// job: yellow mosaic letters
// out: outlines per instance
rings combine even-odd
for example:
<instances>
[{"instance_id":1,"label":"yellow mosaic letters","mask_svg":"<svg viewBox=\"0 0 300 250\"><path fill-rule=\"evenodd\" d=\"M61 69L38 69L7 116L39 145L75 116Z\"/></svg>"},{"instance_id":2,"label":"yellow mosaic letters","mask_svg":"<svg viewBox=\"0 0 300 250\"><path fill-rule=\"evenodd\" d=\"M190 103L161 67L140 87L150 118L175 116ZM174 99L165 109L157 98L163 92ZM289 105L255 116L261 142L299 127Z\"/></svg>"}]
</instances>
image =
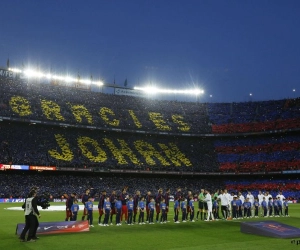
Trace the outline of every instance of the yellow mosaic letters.
<instances>
[{"instance_id":1,"label":"yellow mosaic letters","mask_svg":"<svg viewBox=\"0 0 300 250\"><path fill-rule=\"evenodd\" d=\"M161 130L171 130L171 129L166 123L163 119L163 117L161 113L151 112L149 112L149 116L150 118L158 129Z\"/></svg>"},{"instance_id":2,"label":"yellow mosaic letters","mask_svg":"<svg viewBox=\"0 0 300 250\"><path fill-rule=\"evenodd\" d=\"M114 144L112 140L105 138L104 137L104 141L114 156L120 165L121 164L128 164L128 163L124 157L125 156L127 156L131 161L133 163L137 165L139 165L139 161L136 156L128 146L124 140L117 139L121 147L119 148L117 148Z\"/></svg>"},{"instance_id":3,"label":"yellow mosaic letters","mask_svg":"<svg viewBox=\"0 0 300 250\"><path fill-rule=\"evenodd\" d=\"M174 143L169 143L170 148L166 145L161 143L158 143L158 144L165 153L166 155L169 159L174 165L179 167L183 164L185 166L192 166L191 162L190 161L178 148Z\"/></svg>"},{"instance_id":4,"label":"yellow mosaic letters","mask_svg":"<svg viewBox=\"0 0 300 250\"><path fill-rule=\"evenodd\" d=\"M102 150L97 141L89 137L79 137L77 141L78 141L78 145L81 150L82 150L82 154L87 157L90 161L95 162L104 162L108 159L107 158L105 151ZM95 149L96 153L96 155L93 154L93 152L91 152L87 146L89 144Z\"/></svg>"},{"instance_id":5,"label":"yellow mosaic letters","mask_svg":"<svg viewBox=\"0 0 300 250\"><path fill-rule=\"evenodd\" d=\"M93 121L92 116L89 112L85 106L81 105L73 105L69 103L68 103L70 106L73 114L77 122L82 123L82 117L86 118L89 124L93 124Z\"/></svg>"},{"instance_id":6,"label":"yellow mosaic letters","mask_svg":"<svg viewBox=\"0 0 300 250\"><path fill-rule=\"evenodd\" d=\"M106 123L113 126L119 126L119 120L116 119L110 120L107 115L115 116L115 114L111 109L104 107L100 109L99 113L101 117L105 122Z\"/></svg>"},{"instance_id":7,"label":"yellow mosaic letters","mask_svg":"<svg viewBox=\"0 0 300 250\"><path fill-rule=\"evenodd\" d=\"M142 126L142 125L136 116L133 110L128 110L129 113L133 120L135 125L136 125L137 128L141 128Z\"/></svg>"},{"instance_id":8,"label":"yellow mosaic letters","mask_svg":"<svg viewBox=\"0 0 300 250\"><path fill-rule=\"evenodd\" d=\"M183 116L179 115L172 115L172 118L173 122L179 124L177 125L181 125L177 127L178 129L185 132L190 130L190 126L185 122L182 120L184 119Z\"/></svg>"},{"instance_id":9,"label":"yellow mosaic letters","mask_svg":"<svg viewBox=\"0 0 300 250\"><path fill-rule=\"evenodd\" d=\"M32 113L29 101L23 97L19 96L12 96L9 102L11 108L13 112L14 112L20 115L21 116L27 116L32 114Z\"/></svg>"},{"instance_id":10,"label":"yellow mosaic letters","mask_svg":"<svg viewBox=\"0 0 300 250\"><path fill-rule=\"evenodd\" d=\"M135 146L138 151L145 159L147 164L152 165L156 165L155 160L154 162L153 157L157 158L161 163L161 164L165 166L169 166L170 164L153 146L149 143L140 140L134 142Z\"/></svg>"},{"instance_id":11,"label":"yellow mosaic letters","mask_svg":"<svg viewBox=\"0 0 300 250\"><path fill-rule=\"evenodd\" d=\"M47 119L52 120L64 121L65 120L63 116L61 115L60 110L60 106L56 103L50 100L41 100L41 105L43 113L46 117Z\"/></svg>"},{"instance_id":12,"label":"yellow mosaic letters","mask_svg":"<svg viewBox=\"0 0 300 250\"><path fill-rule=\"evenodd\" d=\"M70 148L69 144L64 136L60 134L55 134L56 141L62 152L60 154L56 149L48 150L49 155L54 158L58 160L68 161L68 162L72 161L74 156Z\"/></svg>"}]
</instances>

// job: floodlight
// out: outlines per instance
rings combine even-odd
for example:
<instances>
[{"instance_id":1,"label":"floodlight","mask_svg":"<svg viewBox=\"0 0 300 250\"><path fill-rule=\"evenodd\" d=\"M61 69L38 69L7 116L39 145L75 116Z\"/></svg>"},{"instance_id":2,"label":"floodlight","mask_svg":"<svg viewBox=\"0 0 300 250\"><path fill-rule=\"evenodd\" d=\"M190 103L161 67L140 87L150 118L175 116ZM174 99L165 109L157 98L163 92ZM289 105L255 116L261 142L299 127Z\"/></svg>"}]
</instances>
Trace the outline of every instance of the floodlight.
<instances>
[{"instance_id":1,"label":"floodlight","mask_svg":"<svg viewBox=\"0 0 300 250\"><path fill-rule=\"evenodd\" d=\"M22 71L22 70L15 68L10 68L7 70L17 73L21 73Z\"/></svg>"},{"instance_id":2,"label":"floodlight","mask_svg":"<svg viewBox=\"0 0 300 250\"><path fill-rule=\"evenodd\" d=\"M101 86L105 84L101 81L99 81L95 83L99 86Z\"/></svg>"},{"instance_id":3,"label":"floodlight","mask_svg":"<svg viewBox=\"0 0 300 250\"><path fill-rule=\"evenodd\" d=\"M64 77L64 81L69 82L71 82L75 80L68 76L66 77Z\"/></svg>"},{"instance_id":4,"label":"floodlight","mask_svg":"<svg viewBox=\"0 0 300 250\"><path fill-rule=\"evenodd\" d=\"M42 73L31 69L26 69L25 71L24 69L24 73L27 77L31 78L29 77L42 77L43 75Z\"/></svg>"},{"instance_id":5,"label":"floodlight","mask_svg":"<svg viewBox=\"0 0 300 250\"><path fill-rule=\"evenodd\" d=\"M134 87L134 89L143 91L147 93L148 94L164 93L169 94L183 94L196 95L203 94L204 92L203 90L197 89L188 89L184 90L170 89L161 89L154 86L147 86L145 87Z\"/></svg>"}]
</instances>

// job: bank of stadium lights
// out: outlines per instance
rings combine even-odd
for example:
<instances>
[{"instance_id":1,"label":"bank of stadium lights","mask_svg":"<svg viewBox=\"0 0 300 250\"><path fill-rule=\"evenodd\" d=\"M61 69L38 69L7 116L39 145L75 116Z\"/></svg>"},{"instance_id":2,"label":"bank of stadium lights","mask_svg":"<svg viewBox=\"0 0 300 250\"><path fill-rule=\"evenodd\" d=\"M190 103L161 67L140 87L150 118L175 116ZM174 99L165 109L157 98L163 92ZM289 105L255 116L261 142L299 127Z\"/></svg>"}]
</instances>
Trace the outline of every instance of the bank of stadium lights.
<instances>
[{"instance_id":1,"label":"bank of stadium lights","mask_svg":"<svg viewBox=\"0 0 300 250\"><path fill-rule=\"evenodd\" d=\"M203 94L204 92L203 90L197 89L184 89L180 90L176 89L163 89L155 87L149 86L145 87L134 87L135 90L139 90L144 92L148 94L155 94L159 93L168 94L181 94L196 95Z\"/></svg>"},{"instance_id":2,"label":"bank of stadium lights","mask_svg":"<svg viewBox=\"0 0 300 250\"><path fill-rule=\"evenodd\" d=\"M93 81L90 79L84 79L76 78L69 76L64 76L52 74L46 74L40 71L37 71L32 69L28 69L22 70L15 68L9 68L10 71L17 73L21 73L25 76L29 78L44 78L62 81L69 83L72 82L78 82L82 84L90 85L92 84L100 86L104 85L102 81Z\"/></svg>"}]
</instances>

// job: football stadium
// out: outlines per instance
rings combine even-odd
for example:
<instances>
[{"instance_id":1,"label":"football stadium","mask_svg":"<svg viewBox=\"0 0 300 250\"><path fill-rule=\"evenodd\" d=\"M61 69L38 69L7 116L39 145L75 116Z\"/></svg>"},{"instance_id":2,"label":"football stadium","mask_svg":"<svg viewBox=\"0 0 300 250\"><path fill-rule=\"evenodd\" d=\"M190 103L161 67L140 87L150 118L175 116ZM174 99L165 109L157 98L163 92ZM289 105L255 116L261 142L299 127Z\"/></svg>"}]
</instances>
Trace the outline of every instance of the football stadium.
<instances>
[{"instance_id":1,"label":"football stadium","mask_svg":"<svg viewBox=\"0 0 300 250\"><path fill-rule=\"evenodd\" d=\"M176 92L186 94L201 95L202 90L163 90L151 88L126 88L95 81L45 74L39 71L10 68L1 68L0 73L0 188L1 248L6 249L236 249L296 249L300 241L299 197L300 193L299 169L300 163L300 98L232 103L208 103L153 99L150 92ZM40 216L37 237L33 244L20 241L20 234L24 227L24 214L22 206L33 187L36 191ZM113 89L113 95L92 90L92 84Z\"/></svg>"}]
</instances>

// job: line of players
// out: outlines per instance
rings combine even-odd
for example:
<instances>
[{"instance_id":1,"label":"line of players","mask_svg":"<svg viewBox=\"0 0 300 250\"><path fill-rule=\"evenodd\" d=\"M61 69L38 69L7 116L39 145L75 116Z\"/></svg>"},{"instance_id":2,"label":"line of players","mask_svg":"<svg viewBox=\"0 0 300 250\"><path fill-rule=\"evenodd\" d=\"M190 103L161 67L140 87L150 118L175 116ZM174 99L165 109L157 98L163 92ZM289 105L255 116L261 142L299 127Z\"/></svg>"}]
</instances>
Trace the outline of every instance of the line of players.
<instances>
[{"instance_id":1,"label":"line of players","mask_svg":"<svg viewBox=\"0 0 300 250\"><path fill-rule=\"evenodd\" d=\"M99 213L98 222L98 226L109 226L109 221L112 226L113 216L114 214L116 217L116 225L119 227L124 219L127 225L131 225L138 223L141 225L146 223L154 224L154 221L162 223L170 222L167 219L169 210L170 188L163 195L163 190L159 189L157 195L153 196L149 190L145 196L141 196L140 191L136 191L135 196L129 196L127 192L127 188L123 188L121 195L117 196L114 190L109 197L105 191L102 191L99 199L98 208ZM180 208L182 209L183 213L182 221L186 221L188 217L192 221L194 222L194 200L191 192L188 192L187 205L184 200L183 195L180 188L178 188L175 197L174 213L175 213L174 221L179 224L178 215ZM65 195L67 197L66 206L66 221L71 220L77 220L79 208L75 192L69 196ZM82 198L82 202L84 205L82 220L87 216L90 226L93 227L93 200L90 196L90 191L88 188ZM155 212L156 214L156 218L154 218Z\"/></svg>"},{"instance_id":2,"label":"line of players","mask_svg":"<svg viewBox=\"0 0 300 250\"><path fill-rule=\"evenodd\" d=\"M256 199L249 191L245 199L241 192L236 195L227 193L226 189L221 191L217 190L212 196L208 190L201 189L198 197L192 195L190 190L185 197L179 187L174 197L174 222L179 224L179 212L181 209L182 215L181 222L189 221L194 222L194 216L195 212L194 199L198 201L198 208L196 220L201 216L201 220L209 221L219 219L219 204L220 202L223 219L234 218L232 219L258 217L259 209L264 217L271 216L276 216L283 215L282 209L284 206L285 216L288 216L288 204L281 192L280 192L274 200L269 193L263 194L260 191ZM154 197L149 190L145 197L140 195L140 191L136 191L135 196L129 196L125 187L119 197L114 190L110 196L107 195L106 191L102 191L99 199L98 208L99 213L98 222L98 226L107 226L112 223L114 214L116 217L116 225L120 227L124 217L126 225L132 225L136 223L145 224L144 217L146 214L146 222L150 224L154 224L154 214L156 211L156 222L164 223L169 222L167 218L169 210L169 206L170 188L163 195L163 190L159 189L157 194ZM90 190L86 190L82 198L82 202L84 205L82 220L87 216L90 226L93 227L93 200L90 196ZM67 200L66 220L77 220L77 216L79 209L76 198L76 194L73 193Z\"/></svg>"},{"instance_id":3,"label":"line of players","mask_svg":"<svg viewBox=\"0 0 300 250\"><path fill-rule=\"evenodd\" d=\"M218 200L222 201L221 202L221 211L224 219L230 219L257 218L259 217L259 210L262 217L272 217L289 216L288 211L288 202L280 191L277 196L273 198L269 192L263 193L260 190L256 198L249 190L245 198L240 191L236 196L233 192L231 195L227 193L227 190L221 191L221 193L214 202L214 206L213 211L216 212L216 216L218 216ZM282 212L284 208L284 213Z\"/></svg>"}]
</instances>

